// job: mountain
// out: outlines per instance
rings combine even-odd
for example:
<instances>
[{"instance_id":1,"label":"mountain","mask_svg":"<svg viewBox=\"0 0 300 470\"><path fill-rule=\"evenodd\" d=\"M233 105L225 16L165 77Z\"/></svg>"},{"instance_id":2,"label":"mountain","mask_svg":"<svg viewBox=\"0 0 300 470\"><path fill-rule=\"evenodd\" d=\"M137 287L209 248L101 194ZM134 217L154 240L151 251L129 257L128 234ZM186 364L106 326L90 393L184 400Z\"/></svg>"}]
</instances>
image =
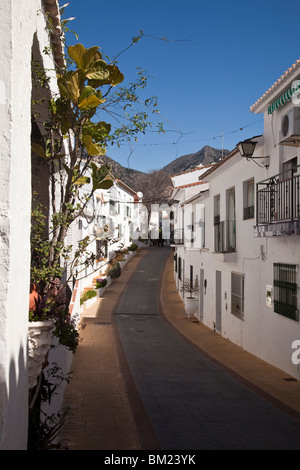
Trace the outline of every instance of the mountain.
<instances>
[{"instance_id":1,"label":"mountain","mask_svg":"<svg viewBox=\"0 0 300 470\"><path fill-rule=\"evenodd\" d=\"M112 168L111 172L114 177L121 180L131 188L137 192L141 190L139 182L147 176L147 174L143 172L125 167L109 157L105 155L97 158L97 162L100 163L109 164Z\"/></svg>"},{"instance_id":2,"label":"mountain","mask_svg":"<svg viewBox=\"0 0 300 470\"><path fill-rule=\"evenodd\" d=\"M169 164L165 166L162 170L166 171L170 176L183 172L190 170L200 165L205 165L217 162L222 158L222 150L216 149L209 146L202 147L202 149L195 153L182 156L176 159ZM228 150L223 150L223 157L228 153Z\"/></svg>"},{"instance_id":3,"label":"mountain","mask_svg":"<svg viewBox=\"0 0 300 470\"><path fill-rule=\"evenodd\" d=\"M163 194L163 198L169 197L172 191L172 185L170 177L176 174L190 170L200 165L205 165L217 162L224 156L228 153L228 150L221 151L223 150L213 148L209 146L205 146L200 150L198 152L181 156L159 170L150 173L146 173L136 170L124 167L106 155L97 158L98 163L107 163L111 165L112 169L112 173L114 177L121 180L131 188L136 191L141 191L149 200L153 201L155 191L159 188L161 194L161 189L164 188ZM162 197L158 197L159 201Z\"/></svg>"}]
</instances>

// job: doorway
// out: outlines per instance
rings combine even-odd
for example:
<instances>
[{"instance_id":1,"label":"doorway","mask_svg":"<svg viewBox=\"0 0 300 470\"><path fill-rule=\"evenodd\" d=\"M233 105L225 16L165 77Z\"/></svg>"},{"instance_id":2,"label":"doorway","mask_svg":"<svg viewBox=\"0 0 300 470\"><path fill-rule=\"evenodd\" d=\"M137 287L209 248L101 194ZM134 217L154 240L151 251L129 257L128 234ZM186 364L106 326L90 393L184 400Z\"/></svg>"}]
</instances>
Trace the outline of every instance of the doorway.
<instances>
[{"instance_id":1,"label":"doorway","mask_svg":"<svg viewBox=\"0 0 300 470\"><path fill-rule=\"evenodd\" d=\"M215 330L219 333L221 333L221 324L222 308L221 289L221 271L216 271L216 309L215 326Z\"/></svg>"},{"instance_id":2,"label":"doorway","mask_svg":"<svg viewBox=\"0 0 300 470\"><path fill-rule=\"evenodd\" d=\"M200 269L199 291L199 308L198 315L199 315L198 319L203 322L203 317L204 299L204 269Z\"/></svg>"}]
</instances>

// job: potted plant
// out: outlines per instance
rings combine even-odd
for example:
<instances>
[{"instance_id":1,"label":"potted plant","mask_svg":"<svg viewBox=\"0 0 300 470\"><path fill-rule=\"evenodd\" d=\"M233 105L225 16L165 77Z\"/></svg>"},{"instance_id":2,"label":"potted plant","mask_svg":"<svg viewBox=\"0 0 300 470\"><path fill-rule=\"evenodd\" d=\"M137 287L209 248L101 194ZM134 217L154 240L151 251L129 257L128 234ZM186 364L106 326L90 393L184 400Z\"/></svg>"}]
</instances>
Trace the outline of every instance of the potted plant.
<instances>
[{"instance_id":1,"label":"potted plant","mask_svg":"<svg viewBox=\"0 0 300 470\"><path fill-rule=\"evenodd\" d=\"M111 277L113 279L120 277L121 273L121 268L119 262L114 262L111 267L109 267L107 271L107 275Z\"/></svg>"},{"instance_id":2,"label":"potted plant","mask_svg":"<svg viewBox=\"0 0 300 470\"><path fill-rule=\"evenodd\" d=\"M35 387L37 379L47 361L47 357L52 344L53 335L57 337L60 343L68 349L75 353L79 340L79 334L75 325L69 313L69 307L70 297L66 288L57 277L51 283L47 291L44 291L41 286L31 285L30 291L30 303L28 333L29 371L29 388Z\"/></svg>"},{"instance_id":3,"label":"potted plant","mask_svg":"<svg viewBox=\"0 0 300 470\"><path fill-rule=\"evenodd\" d=\"M85 302L87 302L97 296L97 292L95 290L91 289L82 294L80 298L80 305L83 306Z\"/></svg>"},{"instance_id":4,"label":"potted plant","mask_svg":"<svg viewBox=\"0 0 300 470\"><path fill-rule=\"evenodd\" d=\"M103 294L104 291L107 284L107 279L105 278L97 278L96 281L96 285L95 289L96 289L98 293L98 297L100 298Z\"/></svg>"},{"instance_id":5,"label":"potted plant","mask_svg":"<svg viewBox=\"0 0 300 470\"><path fill-rule=\"evenodd\" d=\"M128 247L128 251L132 253L137 251L138 247L138 245L134 243L133 243Z\"/></svg>"},{"instance_id":6,"label":"potted plant","mask_svg":"<svg viewBox=\"0 0 300 470\"><path fill-rule=\"evenodd\" d=\"M188 317L188 318L196 312L197 308L197 297L199 290L198 279L197 277L193 280L186 278L182 283L181 290L182 292L186 292L188 294L185 298L184 300L185 304L185 310Z\"/></svg>"}]
</instances>

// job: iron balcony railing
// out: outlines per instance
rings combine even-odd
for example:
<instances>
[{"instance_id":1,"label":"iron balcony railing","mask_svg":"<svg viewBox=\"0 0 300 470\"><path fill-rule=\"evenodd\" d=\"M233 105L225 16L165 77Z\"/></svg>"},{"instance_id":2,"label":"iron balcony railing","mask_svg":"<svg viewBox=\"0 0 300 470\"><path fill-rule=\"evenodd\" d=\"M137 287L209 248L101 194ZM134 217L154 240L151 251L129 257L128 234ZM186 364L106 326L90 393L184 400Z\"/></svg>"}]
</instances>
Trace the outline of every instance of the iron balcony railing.
<instances>
[{"instance_id":1,"label":"iron balcony railing","mask_svg":"<svg viewBox=\"0 0 300 470\"><path fill-rule=\"evenodd\" d=\"M215 223L214 228L214 248L215 252L220 253L228 253L236 251L236 222L237 221L233 220L220 221L222 222Z\"/></svg>"},{"instance_id":2,"label":"iron balcony railing","mask_svg":"<svg viewBox=\"0 0 300 470\"><path fill-rule=\"evenodd\" d=\"M281 173L257 184L257 205L256 216L257 225L299 220L300 218L300 175L296 175L294 174L298 167L293 170Z\"/></svg>"}]
</instances>

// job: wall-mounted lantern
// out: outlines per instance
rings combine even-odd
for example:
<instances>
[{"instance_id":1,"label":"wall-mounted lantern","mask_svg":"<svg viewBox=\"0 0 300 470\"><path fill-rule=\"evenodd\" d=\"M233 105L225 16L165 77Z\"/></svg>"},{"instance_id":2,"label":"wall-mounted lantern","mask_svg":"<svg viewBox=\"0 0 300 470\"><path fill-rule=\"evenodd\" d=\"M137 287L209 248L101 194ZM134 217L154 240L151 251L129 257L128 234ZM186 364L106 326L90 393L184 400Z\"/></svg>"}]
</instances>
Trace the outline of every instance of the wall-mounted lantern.
<instances>
[{"instance_id":1,"label":"wall-mounted lantern","mask_svg":"<svg viewBox=\"0 0 300 470\"><path fill-rule=\"evenodd\" d=\"M261 157L255 157L253 156L257 141L246 140L238 143L237 146L241 156L247 159L247 161L251 160L255 161L257 159L264 159L263 165L260 165L256 162L259 166L268 168L269 166L269 156Z\"/></svg>"}]
</instances>

